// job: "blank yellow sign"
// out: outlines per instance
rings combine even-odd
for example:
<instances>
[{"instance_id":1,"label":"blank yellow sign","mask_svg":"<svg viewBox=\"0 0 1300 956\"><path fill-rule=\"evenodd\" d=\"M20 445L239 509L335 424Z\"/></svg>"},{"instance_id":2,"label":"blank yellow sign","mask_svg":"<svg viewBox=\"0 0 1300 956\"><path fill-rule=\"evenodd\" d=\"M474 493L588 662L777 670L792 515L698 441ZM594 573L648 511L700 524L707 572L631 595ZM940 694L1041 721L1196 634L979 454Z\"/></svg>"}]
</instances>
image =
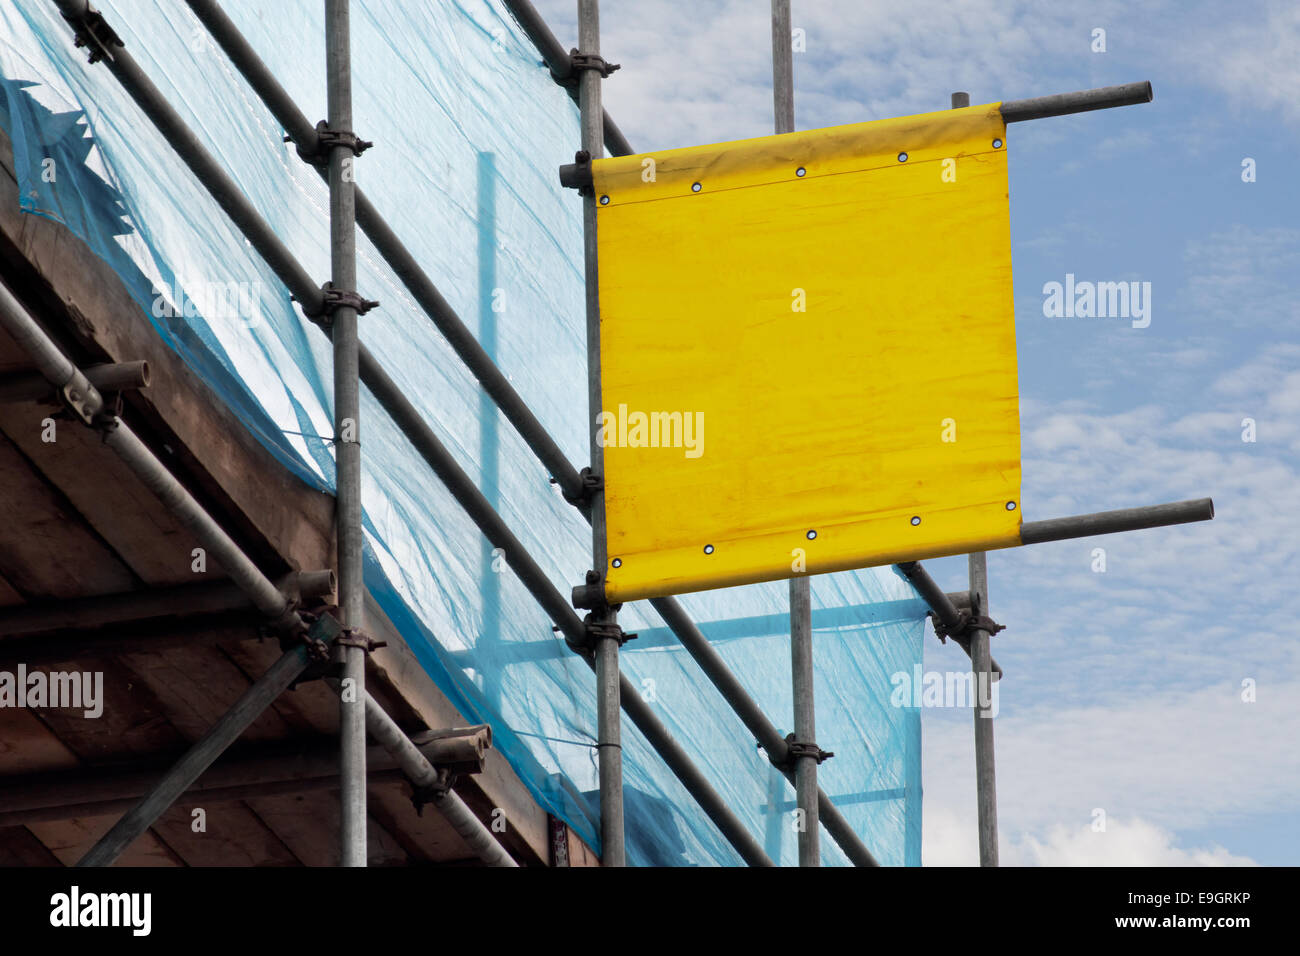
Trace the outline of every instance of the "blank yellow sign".
<instances>
[{"instance_id":1,"label":"blank yellow sign","mask_svg":"<svg viewBox=\"0 0 1300 956\"><path fill-rule=\"evenodd\" d=\"M1019 544L1020 471L1018 397L1009 235L1005 128L996 104L861 124L597 161L592 165L598 212L603 450L610 566L605 569L607 599L614 602Z\"/></svg>"}]
</instances>

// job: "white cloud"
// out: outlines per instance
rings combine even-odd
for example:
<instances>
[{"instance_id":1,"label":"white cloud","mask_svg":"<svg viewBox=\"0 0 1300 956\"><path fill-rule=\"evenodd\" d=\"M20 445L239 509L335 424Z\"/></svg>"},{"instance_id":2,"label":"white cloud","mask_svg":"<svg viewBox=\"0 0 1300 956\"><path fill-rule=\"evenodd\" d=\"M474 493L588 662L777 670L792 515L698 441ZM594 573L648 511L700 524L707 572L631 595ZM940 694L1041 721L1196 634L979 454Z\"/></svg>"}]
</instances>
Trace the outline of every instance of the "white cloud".
<instances>
[{"instance_id":1,"label":"white cloud","mask_svg":"<svg viewBox=\"0 0 1300 956\"><path fill-rule=\"evenodd\" d=\"M1125 866L1146 867L1161 866L1192 867L1257 865L1251 858L1235 855L1217 845L1201 848L1186 849L1179 847L1173 833L1140 819L1130 821L1108 821L1104 832L1095 832L1090 826L1071 828L1063 826L1055 827L1042 839L1027 834L1020 843L1012 844L1003 861L1003 865L1042 866Z\"/></svg>"},{"instance_id":2,"label":"white cloud","mask_svg":"<svg viewBox=\"0 0 1300 956\"><path fill-rule=\"evenodd\" d=\"M1040 833L1017 831L1008 832L1004 823L999 850L999 865L1004 866L1051 866L1074 867L1101 866L1170 867L1257 866L1253 859L1233 853L1218 845L1183 848L1173 832L1140 818L1123 820L1107 819L1104 832L1095 831L1090 824L1058 825ZM923 843L923 866L975 866L979 863L974 814L947 807L927 807Z\"/></svg>"},{"instance_id":3,"label":"white cloud","mask_svg":"<svg viewBox=\"0 0 1300 956\"><path fill-rule=\"evenodd\" d=\"M1180 66L1199 78L1204 85L1224 91L1236 110L1274 110L1289 123L1300 124L1300 104L1293 92L1300 87L1300 8L1288 0L1270 0L1259 5L1208 5L1195 12L1179 10L1180 24L1194 23L1196 28L1169 44L1169 56Z\"/></svg>"},{"instance_id":4,"label":"white cloud","mask_svg":"<svg viewBox=\"0 0 1300 956\"><path fill-rule=\"evenodd\" d=\"M1293 808L1300 789L1300 763L1294 760L1293 741L1300 738L1300 712L1293 704L1300 692L1300 679L1237 661L1225 661L1221 681L1192 689L1134 688L1112 680L1127 659L1127 646L1122 642L1097 648L1091 666L1044 669L1054 681L1071 681L1088 691L1086 702L1058 702L996 652L1007 671L1000 692L1001 713L995 723L999 812L1010 828L1038 834L1059 825L1069 828L1091 822L1098 807L1115 819L1141 818L1175 831L1204 828L1219 820ZM927 806L964 806L973 800L973 746L970 713L963 711L925 713L925 785ZM1242 681L1255 680L1256 702L1242 701Z\"/></svg>"}]
</instances>

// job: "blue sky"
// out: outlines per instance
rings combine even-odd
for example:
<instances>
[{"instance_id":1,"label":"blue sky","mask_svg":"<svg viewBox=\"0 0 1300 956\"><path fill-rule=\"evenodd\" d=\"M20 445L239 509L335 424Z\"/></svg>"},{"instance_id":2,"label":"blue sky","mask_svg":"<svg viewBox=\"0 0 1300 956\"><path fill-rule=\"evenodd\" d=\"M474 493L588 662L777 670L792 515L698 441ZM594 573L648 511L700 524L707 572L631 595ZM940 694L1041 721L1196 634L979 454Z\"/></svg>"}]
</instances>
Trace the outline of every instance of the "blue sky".
<instances>
[{"instance_id":1,"label":"blue sky","mask_svg":"<svg viewBox=\"0 0 1300 956\"><path fill-rule=\"evenodd\" d=\"M1008 135L1026 520L1205 496L1216 499L1214 522L993 553L989 560L994 617L1009 627L994 643L1005 671L997 730L1001 857L1009 863L1300 863L1300 660L1283 596L1295 590L1300 518L1300 317L1296 278L1300 273L1300 8L1288 3L1184 3L868 2L793 0L793 24L805 33L807 51L795 53L796 124L806 129L945 108L952 90L967 90L976 104L1149 79L1156 93L1152 104L1014 125ZM624 67L605 84L607 106L637 149L650 150L766 134L772 128L767 0L608 0L602 5L603 53ZM925 712L926 863L975 861L973 760L969 711ZM1044 282L1078 280L1151 282L1151 326L1139 330L1123 319L1044 318ZM576 36L574 0L536 2L566 47ZM950 590L964 583L964 559L932 561L931 572ZM928 640L927 668L960 668L961 651ZM1242 182L1242 160L1255 159L1256 182ZM1095 28L1106 30L1106 52L1093 52ZM1256 441L1241 440L1246 417L1255 419ZM1106 572L1093 571L1097 547L1105 548ZM1244 680L1255 681L1255 702L1242 701ZM1106 813L1105 832L1092 828L1097 808Z\"/></svg>"}]
</instances>

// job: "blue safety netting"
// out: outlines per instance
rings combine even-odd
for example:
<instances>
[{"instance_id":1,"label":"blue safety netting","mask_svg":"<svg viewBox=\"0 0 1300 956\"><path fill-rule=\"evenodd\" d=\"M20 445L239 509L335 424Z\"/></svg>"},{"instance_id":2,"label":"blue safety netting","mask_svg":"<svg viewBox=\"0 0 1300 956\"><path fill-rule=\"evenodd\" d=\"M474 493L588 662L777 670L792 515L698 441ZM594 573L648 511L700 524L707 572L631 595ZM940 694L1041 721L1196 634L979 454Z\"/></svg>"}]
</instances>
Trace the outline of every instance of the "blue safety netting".
<instances>
[{"instance_id":1,"label":"blue safety netting","mask_svg":"<svg viewBox=\"0 0 1300 956\"><path fill-rule=\"evenodd\" d=\"M395 0L358 0L352 13L355 126L374 145L356 165L359 184L575 464L584 462L587 442L581 211L576 195L558 187L556 171L579 143L577 111L501 3L486 0L411 5ZM88 65L53 3L0 0L0 123L11 138L22 209L67 225L113 268L162 336L283 464L314 487L333 487L329 341L293 306L289 293L102 65ZM367 587L441 689L470 721L491 723L497 746L540 803L597 848L594 678L369 393L362 390ZM891 676L920 667L923 605L904 580L883 569L813 578L818 744L837 755L820 767L820 783L883 864L920 864L920 711L891 705ZM590 531L365 238L358 235L359 292L383 304L361 319L362 339L468 471L563 593L590 564ZM329 275L327 189L183 3L108 0L98 4L144 70L312 276ZM623 648L623 672L776 861L796 862L792 788L771 768L741 723L647 604L626 605L619 621L640 637ZM786 586L782 583L692 595L683 602L740 681L784 733L792 715ZM635 728L624 720L627 847L630 862L648 865L734 864L741 861ZM228 3L227 12L309 117L325 116L323 4L316 0L283 0L273 4ZM832 839L822 839L826 864L848 863Z\"/></svg>"}]
</instances>

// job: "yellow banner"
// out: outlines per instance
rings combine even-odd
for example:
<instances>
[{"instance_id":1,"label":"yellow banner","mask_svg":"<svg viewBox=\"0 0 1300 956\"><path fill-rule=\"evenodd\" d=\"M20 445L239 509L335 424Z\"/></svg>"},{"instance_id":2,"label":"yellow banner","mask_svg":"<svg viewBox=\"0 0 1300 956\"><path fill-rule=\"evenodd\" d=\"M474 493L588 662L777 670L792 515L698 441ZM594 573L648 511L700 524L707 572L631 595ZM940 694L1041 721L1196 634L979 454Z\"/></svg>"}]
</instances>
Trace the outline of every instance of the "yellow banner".
<instances>
[{"instance_id":1,"label":"yellow banner","mask_svg":"<svg viewBox=\"0 0 1300 956\"><path fill-rule=\"evenodd\" d=\"M608 537L607 600L614 602L1019 544L1019 418L1009 233L1005 126L995 104L860 124L596 161L592 171L598 202L601 416Z\"/></svg>"}]
</instances>

